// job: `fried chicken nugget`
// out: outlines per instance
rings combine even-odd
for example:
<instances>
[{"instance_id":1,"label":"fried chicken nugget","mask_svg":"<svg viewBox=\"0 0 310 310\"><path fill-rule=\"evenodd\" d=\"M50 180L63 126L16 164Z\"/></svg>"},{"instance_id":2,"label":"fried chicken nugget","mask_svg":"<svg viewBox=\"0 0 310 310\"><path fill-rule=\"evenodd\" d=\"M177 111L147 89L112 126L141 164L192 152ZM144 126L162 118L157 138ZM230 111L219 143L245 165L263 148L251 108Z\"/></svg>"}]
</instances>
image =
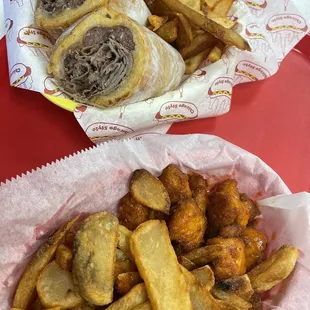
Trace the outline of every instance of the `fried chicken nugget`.
<instances>
[{"instance_id":1,"label":"fried chicken nugget","mask_svg":"<svg viewBox=\"0 0 310 310\"><path fill-rule=\"evenodd\" d=\"M171 204L175 204L181 200L192 197L192 193L189 185L188 176L175 166L173 165L168 165L163 171L161 175L159 176L159 180L162 182L166 189L169 195L171 202Z\"/></svg>"},{"instance_id":2,"label":"fried chicken nugget","mask_svg":"<svg viewBox=\"0 0 310 310\"><path fill-rule=\"evenodd\" d=\"M244 206L248 209L249 215L249 222L252 222L255 218L261 214L259 207L254 201L249 198L246 194L242 193L241 195L240 193L240 200L243 202Z\"/></svg>"},{"instance_id":3,"label":"fried chicken nugget","mask_svg":"<svg viewBox=\"0 0 310 310\"><path fill-rule=\"evenodd\" d=\"M212 261L213 270L215 275L218 280L222 280L230 278L235 276L239 276L245 274L246 270L245 259L245 246L242 240L235 238L227 238L217 237L208 240L207 245L220 245L225 249L222 255L221 255Z\"/></svg>"},{"instance_id":4,"label":"fried chicken nugget","mask_svg":"<svg viewBox=\"0 0 310 310\"><path fill-rule=\"evenodd\" d=\"M202 211L204 215L205 214L207 209L208 201L208 192L207 181L200 175L196 173L191 173L187 176L189 177L189 182L190 188L192 192L192 195L198 206Z\"/></svg>"},{"instance_id":5,"label":"fried chicken nugget","mask_svg":"<svg viewBox=\"0 0 310 310\"><path fill-rule=\"evenodd\" d=\"M261 231L255 228L251 227L246 227L243 231L241 235L241 239L244 241L245 247L246 265L247 271L251 270L254 267L259 263L263 261L265 257L265 251L267 244L268 240L266 235Z\"/></svg>"},{"instance_id":6,"label":"fried chicken nugget","mask_svg":"<svg viewBox=\"0 0 310 310\"><path fill-rule=\"evenodd\" d=\"M133 230L141 224L149 219L149 211L150 209L137 202L131 195L130 193L127 193L120 201L119 215L119 219L120 223L121 224L128 228L129 230Z\"/></svg>"},{"instance_id":7,"label":"fried chicken nugget","mask_svg":"<svg viewBox=\"0 0 310 310\"><path fill-rule=\"evenodd\" d=\"M199 247L203 241L205 232L207 227L206 218L196 203L192 198L188 198L179 202L176 206L172 213L168 226L171 240L176 241L182 248L184 252L188 252L194 249Z\"/></svg>"},{"instance_id":8,"label":"fried chicken nugget","mask_svg":"<svg viewBox=\"0 0 310 310\"><path fill-rule=\"evenodd\" d=\"M277 284L288 277L293 270L295 266L298 256L298 249L292 246L284 245L266 260L255 267L248 273L254 291L259 293L264 292L270 289Z\"/></svg>"},{"instance_id":9,"label":"fried chicken nugget","mask_svg":"<svg viewBox=\"0 0 310 310\"><path fill-rule=\"evenodd\" d=\"M210 224L210 236L212 237L217 235L220 228L231 225L236 224L241 227L245 227L248 223L249 219L249 212L245 205L241 201L237 186L237 181L233 179L229 179L219 184L215 192L211 193L209 197L210 203L207 213L208 221Z\"/></svg>"},{"instance_id":10,"label":"fried chicken nugget","mask_svg":"<svg viewBox=\"0 0 310 310\"><path fill-rule=\"evenodd\" d=\"M118 235L119 223L117 218L113 214L106 212L100 212L89 216L81 225L75 236L73 247L73 256L72 271L74 282L78 286L80 295L88 302L95 305L105 305L111 303L113 299L114 273L114 264L118 239Z\"/></svg>"}]
</instances>

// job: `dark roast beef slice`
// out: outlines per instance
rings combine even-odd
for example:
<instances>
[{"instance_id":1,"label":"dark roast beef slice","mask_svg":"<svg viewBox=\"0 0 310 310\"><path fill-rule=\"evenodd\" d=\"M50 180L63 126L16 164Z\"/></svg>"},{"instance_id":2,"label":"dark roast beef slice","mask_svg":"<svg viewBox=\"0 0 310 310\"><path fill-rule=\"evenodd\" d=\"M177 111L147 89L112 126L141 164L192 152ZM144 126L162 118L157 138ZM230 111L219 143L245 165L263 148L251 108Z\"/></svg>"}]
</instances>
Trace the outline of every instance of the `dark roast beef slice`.
<instances>
[{"instance_id":1,"label":"dark roast beef slice","mask_svg":"<svg viewBox=\"0 0 310 310\"><path fill-rule=\"evenodd\" d=\"M62 83L63 88L75 98L79 98L83 100L88 99L97 94L106 95L115 90L129 74L133 65L133 58L132 51L135 47L131 31L127 28L122 26L112 28L100 27L93 28L87 32L83 39L82 47L78 47L70 51L68 55L64 58L64 63L66 78ZM72 83L75 85L73 88Z\"/></svg>"},{"instance_id":2,"label":"dark roast beef slice","mask_svg":"<svg viewBox=\"0 0 310 310\"><path fill-rule=\"evenodd\" d=\"M82 5L85 1L86 0L41 0L42 5L43 9L49 13L59 13L69 8L76 8Z\"/></svg>"}]
</instances>

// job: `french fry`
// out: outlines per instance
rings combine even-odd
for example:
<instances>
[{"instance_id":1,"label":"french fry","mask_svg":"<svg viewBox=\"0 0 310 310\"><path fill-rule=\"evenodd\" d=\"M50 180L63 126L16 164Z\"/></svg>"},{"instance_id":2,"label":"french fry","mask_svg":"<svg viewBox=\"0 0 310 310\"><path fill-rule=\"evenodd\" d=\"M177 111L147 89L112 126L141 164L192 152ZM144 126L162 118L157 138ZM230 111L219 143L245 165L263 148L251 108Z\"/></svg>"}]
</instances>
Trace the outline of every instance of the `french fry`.
<instances>
[{"instance_id":1,"label":"french fry","mask_svg":"<svg viewBox=\"0 0 310 310\"><path fill-rule=\"evenodd\" d=\"M118 239L118 248L123 252L132 260L133 260L130 249L130 240L132 233L132 231L131 231L124 226L122 225L119 226Z\"/></svg>"},{"instance_id":2,"label":"french fry","mask_svg":"<svg viewBox=\"0 0 310 310\"><path fill-rule=\"evenodd\" d=\"M298 251L295 247L284 245L266 260L255 267L248 273L249 278L252 284L254 291L259 293L267 291L290 275L294 268L298 257Z\"/></svg>"},{"instance_id":3,"label":"french fry","mask_svg":"<svg viewBox=\"0 0 310 310\"><path fill-rule=\"evenodd\" d=\"M202 32L202 33L195 36L192 42L187 46L179 50L180 53L185 60L195 56L209 48L214 46L216 42L216 39L210 34L206 32Z\"/></svg>"},{"instance_id":4,"label":"french fry","mask_svg":"<svg viewBox=\"0 0 310 310\"><path fill-rule=\"evenodd\" d=\"M158 210L169 215L171 202L167 191L161 182L155 177L151 173L144 169L141 169L134 171L130 184L130 192L132 196L137 201L143 205L155 210Z\"/></svg>"},{"instance_id":5,"label":"french fry","mask_svg":"<svg viewBox=\"0 0 310 310\"><path fill-rule=\"evenodd\" d=\"M13 303L13 308L18 308L27 309L32 301L35 291L36 283L42 271L51 260L53 257L59 245L65 236L72 226L78 219L76 216L75 218L68 222L62 227L43 244L34 255L32 259L28 264L24 273L19 281L14 298Z\"/></svg>"},{"instance_id":6,"label":"french fry","mask_svg":"<svg viewBox=\"0 0 310 310\"><path fill-rule=\"evenodd\" d=\"M178 0L162 0L164 4L168 6L171 10L182 14L186 17L191 21L206 31L207 31L223 42L227 45L231 46L235 46L241 50L245 50L252 51L248 43L245 39L232 29L228 29L222 26L211 20L207 17L191 9L182 3Z\"/></svg>"},{"instance_id":7,"label":"french fry","mask_svg":"<svg viewBox=\"0 0 310 310\"><path fill-rule=\"evenodd\" d=\"M114 265L118 235L119 224L118 220L112 213L104 212L100 212L91 215L81 224L75 236L73 247L73 256L72 271L74 282L78 284L79 292L82 297L90 303L96 305L105 305L111 303L113 299L114 273Z\"/></svg>"},{"instance_id":8,"label":"french fry","mask_svg":"<svg viewBox=\"0 0 310 310\"><path fill-rule=\"evenodd\" d=\"M134 287L125 295L118 300L112 303L106 310L130 310L137 306L142 304L148 301L148 296L145 287L146 286L142 283L143 284L139 284Z\"/></svg>"},{"instance_id":9,"label":"french fry","mask_svg":"<svg viewBox=\"0 0 310 310\"><path fill-rule=\"evenodd\" d=\"M80 296L76 291L73 283L72 276L71 272L61 269L59 265L54 260L45 267L40 276L37 283L37 292L42 305L46 308L60 307L64 309L71 308L81 304L83 300Z\"/></svg>"},{"instance_id":10,"label":"french fry","mask_svg":"<svg viewBox=\"0 0 310 310\"><path fill-rule=\"evenodd\" d=\"M152 310L152 307L150 302L148 302L150 301L146 302L140 305L133 308L132 310Z\"/></svg>"},{"instance_id":11,"label":"french fry","mask_svg":"<svg viewBox=\"0 0 310 310\"><path fill-rule=\"evenodd\" d=\"M197 12L199 12L201 7L201 5L200 0L180 0L181 3L189 7Z\"/></svg>"},{"instance_id":12,"label":"french fry","mask_svg":"<svg viewBox=\"0 0 310 310\"><path fill-rule=\"evenodd\" d=\"M212 10L214 7L220 0L202 0L201 5L205 5L209 10Z\"/></svg>"},{"instance_id":13,"label":"french fry","mask_svg":"<svg viewBox=\"0 0 310 310\"><path fill-rule=\"evenodd\" d=\"M137 267L136 266L133 262L129 260L124 260L126 261L116 261L114 265L114 279L117 279L118 275L124 273L135 271L137 271Z\"/></svg>"},{"instance_id":14,"label":"french fry","mask_svg":"<svg viewBox=\"0 0 310 310\"><path fill-rule=\"evenodd\" d=\"M213 12L219 16L222 17L226 17L232 5L234 0L219 0L214 6L212 9L212 13Z\"/></svg>"},{"instance_id":15,"label":"french fry","mask_svg":"<svg viewBox=\"0 0 310 310\"><path fill-rule=\"evenodd\" d=\"M148 21L152 27L152 31L156 31L158 29L168 21L168 17L166 16L163 17L155 15L152 15L148 17Z\"/></svg>"},{"instance_id":16,"label":"french fry","mask_svg":"<svg viewBox=\"0 0 310 310\"><path fill-rule=\"evenodd\" d=\"M223 291L230 293L231 293L240 297L246 301L250 300L254 292L249 278L247 274L242 276L238 276L228 279L220 281L217 281L217 287Z\"/></svg>"},{"instance_id":17,"label":"french fry","mask_svg":"<svg viewBox=\"0 0 310 310\"><path fill-rule=\"evenodd\" d=\"M219 306L218 302L216 300L211 294L207 288L202 286L194 275L185 268L181 266L183 274L184 274L185 280L190 292L190 297L192 305L193 310L216 310L220 309Z\"/></svg>"},{"instance_id":18,"label":"french fry","mask_svg":"<svg viewBox=\"0 0 310 310\"><path fill-rule=\"evenodd\" d=\"M191 261L198 267L204 266L213 260L222 255L224 250L226 250L220 245L206 245L208 246L198 248L193 250L188 253L184 254L183 256Z\"/></svg>"},{"instance_id":19,"label":"french fry","mask_svg":"<svg viewBox=\"0 0 310 310\"><path fill-rule=\"evenodd\" d=\"M163 0L147 0L146 3L148 6L152 14L160 16L165 16L172 12L171 11L162 1Z\"/></svg>"},{"instance_id":20,"label":"french fry","mask_svg":"<svg viewBox=\"0 0 310 310\"><path fill-rule=\"evenodd\" d=\"M121 294L123 295L127 293L136 285L143 282L143 281L138 272L126 272L128 273L123 273L118 275L116 280L115 283L116 290Z\"/></svg>"},{"instance_id":21,"label":"french fry","mask_svg":"<svg viewBox=\"0 0 310 310\"><path fill-rule=\"evenodd\" d=\"M70 271L72 268L72 250L66 246L62 244L57 248L56 252L55 259L60 268L61 268L64 270Z\"/></svg>"},{"instance_id":22,"label":"french fry","mask_svg":"<svg viewBox=\"0 0 310 310\"><path fill-rule=\"evenodd\" d=\"M176 18L164 24L156 31L154 32L158 35L165 41L168 43L172 43L177 39L178 33L178 19Z\"/></svg>"},{"instance_id":23,"label":"french fry","mask_svg":"<svg viewBox=\"0 0 310 310\"><path fill-rule=\"evenodd\" d=\"M218 42L215 47L211 50L207 58L209 58L207 59L213 63L221 59L225 45L221 42Z\"/></svg>"},{"instance_id":24,"label":"french fry","mask_svg":"<svg viewBox=\"0 0 310 310\"><path fill-rule=\"evenodd\" d=\"M182 272L170 240L168 230L165 222L156 220L150 220L140 225L133 233L130 242L131 250L138 268L140 274L144 281L153 310L171 309L182 310L191 310L192 308L188 289Z\"/></svg>"},{"instance_id":25,"label":"french fry","mask_svg":"<svg viewBox=\"0 0 310 310\"><path fill-rule=\"evenodd\" d=\"M206 50L193 57L189 58L185 60L185 74L191 74L196 71L204 59L206 59L206 58L210 51L210 48Z\"/></svg>"},{"instance_id":26,"label":"french fry","mask_svg":"<svg viewBox=\"0 0 310 310\"><path fill-rule=\"evenodd\" d=\"M125 261L129 260L129 257L121 250L117 248L116 251L116 261L122 262Z\"/></svg>"},{"instance_id":27,"label":"french fry","mask_svg":"<svg viewBox=\"0 0 310 310\"><path fill-rule=\"evenodd\" d=\"M196 268L196 265L188 259L187 258L183 256L179 256L178 259L179 263L188 270L190 271Z\"/></svg>"},{"instance_id":28,"label":"french fry","mask_svg":"<svg viewBox=\"0 0 310 310\"><path fill-rule=\"evenodd\" d=\"M212 287L213 287L215 283L215 279L214 274L211 268L207 265L193 270L192 271L191 273L195 276L200 284L208 290L210 291Z\"/></svg>"},{"instance_id":29,"label":"french fry","mask_svg":"<svg viewBox=\"0 0 310 310\"><path fill-rule=\"evenodd\" d=\"M176 44L179 49L183 47L187 46L192 42L193 38L193 33L192 28L188 20L182 14L176 13L170 13L169 16L175 16L177 17L179 21L178 26L178 35L176 40Z\"/></svg>"},{"instance_id":30,"label":"french fry","mask_svg":"<svg viewBox=\"0 0 310 310\"><path fill-rule=\"evenodd\" d=\"M240 297L231 293L226 292L216 287L213 287L211 291L212 295L218 299L222 301L222 307L220 307L224 309L239 310L244 310L251 309L252 305L248 302L247 302Z\"/></svg>"},{"instance_id":31,"label":"french fry","mask_svg":"<svg viewBox=\"0 0 310 310\"><path fill-rule=\"evenodd\" d=\"M235 21L230 20L225 17L218 16L217 14L211 11L210 10L207 14L207 18L208 18L218 24L227 29L231 29L238 23Z\"/></svg>"}]
</instances>

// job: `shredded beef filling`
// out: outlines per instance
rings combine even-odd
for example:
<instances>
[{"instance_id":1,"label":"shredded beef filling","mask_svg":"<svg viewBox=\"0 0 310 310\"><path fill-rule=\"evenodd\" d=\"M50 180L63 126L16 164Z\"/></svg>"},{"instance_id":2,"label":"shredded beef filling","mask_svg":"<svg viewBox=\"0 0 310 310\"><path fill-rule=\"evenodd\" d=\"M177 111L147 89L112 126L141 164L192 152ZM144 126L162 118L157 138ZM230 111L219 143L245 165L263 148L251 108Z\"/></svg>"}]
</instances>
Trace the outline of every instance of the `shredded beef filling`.
<instances>
[{"instance_id":1,"label":"shredded beef filling","mask_svg":"<svg viewBox=\"0 0 310 310\"><path fill-rule=\"evenodd\" d=\"M62 81L62 86L66 92L70 94L75 98L85 100L97 95L107 95L116 89L129 74L133 65L133 58L132 51L136 48L131 31L127 28L122 26L118 26L113 28L99 27L93 28L87 32L83 39L81 46L69 51L64 60L65 80Z\"/></svg>"},{"instance_id":2,"label":"shredded beef filling","mask_svg":"<svg viewBox=\"0 0 310 310\"><path fill-rule=\"evenodd\" d=\"M76 8L82 5L85 1L86 0L41 0L41 2L43 9L47 12L52 14L56 14L61 12L69 8L72 9Z\"/></svg>"}]
</instances>

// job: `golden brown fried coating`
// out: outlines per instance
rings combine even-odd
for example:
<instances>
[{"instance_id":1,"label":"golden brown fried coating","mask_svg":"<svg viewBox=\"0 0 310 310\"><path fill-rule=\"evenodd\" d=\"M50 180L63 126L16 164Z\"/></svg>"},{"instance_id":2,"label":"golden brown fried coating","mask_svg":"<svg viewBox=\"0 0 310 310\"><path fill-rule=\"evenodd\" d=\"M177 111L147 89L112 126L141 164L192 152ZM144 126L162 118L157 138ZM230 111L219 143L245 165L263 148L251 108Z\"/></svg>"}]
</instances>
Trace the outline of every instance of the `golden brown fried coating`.
<instances>
[{"instance_id":1,"label":"golden brown fried coating","mask_svg":"<svg viewBox=\"0 0 310 310\"><path fill-rule=\"evenodd\" d=\"M210 228L209 233L211 237L217 235L220 228L231 225L236 224L242 227L246 227L248 223L249 219L249 211L241 201L237 186L237 181L233 179L229 179L224 181L218 185L216 191L209 195L210 204L208 208L207 215Z\"/></svg>"},{"instance_id":2,"label":"golden brown fried coating","mask_svg":"<svg viewBox=\"0 0 310 310\"><path fill-rule=\"evenodd\" d=\"M246 301L250 301L251 298L254 293L249 277L246 275L242 275L244 276L237 276L229 279L218 281L217 282L217 287L223 291L236 295L240 297Z\"/></svg>"},{"instance_id":3,"label":"golden brown fried coating","mask_svg":"<svg viewBox=\"0 0 310 310\"><path fill-rule=\"evenodd\" d=\"M149 208L146 207L138 203L130 194L131 193L127 193L120 201L119 216L119 222L130 230L133 230L142 223L148 220L149 216Z\"/></svg>"},{"instance_id":4,"label":"golden brown fried coating","mask_svg":"<svg viewBox=\"0 0 310 310\"><path fill-rule=\"evenodd\" d=\"M188 270L190 271L196 269L196 265L194 263L184 256L179 256L178 259L179 263Z\"/></svg>"},{"instance_id":5,"label":"golden brown fried coating","mask_svg":"<svg viewBox=\"0 0 310 310\"><path fill-rule=\"evenodd\" d=\"M248 210L249 214L249 222L252 222L255 218L261 214L259 207L254 201L249 198L246 194L242 193L241 195L240 193L240 199Z\"/></svg>"},{"instance_id":6,"label":"golden brown fried coating","mask_svg":"<svg viewBox=\"0 0 310 310\"><path fill-rule=\"evenodd\" d=\"M204 215L205 214L207 209L208 201L208 194L207 181L200 175L195 173L191 173L187 176L189 177L189 182L190 188L192 192L192 195L198 206L202 211Z\"/></svg>"},{"instance_id":7,"label":"golden brown fried coating","mask_svg":"<svg viewBox=\"0 0 310 310\"><path fill-rule=\"evenodd\" d=\"M166 214L157 210L154 210L150 209L149 214L149 220L153 220L157 219L158 220L162 220L166 222L169 220L169 216Z\"/></svg>"},{"instance_id":8,"label":"golden brown fried coating","mask_svg":"<svg viewBox=\"0 0 310 310\"><path fill-rule=\"evenodd\" d=\"M259 293L254 293L251 298L249 302L252 304L252 310L263 310L262 302L261 297Z\"/></svg>"},{"instance_id":9,"label":"golden brown fried coating","mask_svg":"<svg viewBox=\"0 0 310 310\"><path fill-rule=\"evenodd\" d=\"M298 256L298 249L292 246L284 245L266 260L255 267L248 273L254 291L259 293L264 292L270 289L277 284L288 277L293 270L295 266Z\"/></svg>"},{"instance_id":10,"label":"golden brown fried coating","mask_svg":"<svg viewBox=\"0 0 310 310\"><path fill-rule=\"evenodd\" d=\"M219 245L225 248L224 253L212 261L213 270L215 275L218 280L222 280L230 278L235 276L239 276L245 274L246 270L245 259L245 246L242 240L235 238L227 238L217 237L208 240L207 245Z\"/></svg>"},{"instance_id":11,"label":"golden brown fried coating","mask_svg":"<svg viewBox=\"0 0 310 310\"><path fill-rule=\"evenodd\" d=\"M268 240L266 235L261 231L255 228L251 227L246 227L248 228L245 228L241 235L242 240L244 241L245 246L246 266L248 272L250 270L265 259L265 251Z\"/></svg>"},{"instance_id":12,"label":"golden brown fried coating","mask_svg":"<svg viewBox=\"0 0 310 310\"><path fill-rule=\"evenodd\" d=\"M143 281L138 272L126 272L128 273L123 273L118 275L116 280L115 283L116 290L122 295L126 294L127 293L136 285L143 282Z\"/></svg>"},{"instance_id":13,"label":"golden brown fried coating","mask_svg":"<svg viewBox=\"0 0 310 310\"><path fill-rule=\"evenodd\" d=\"M186 252L187 252L199 247L203 241L206 228L206 218L193 199L189 198L190 199L183 200L178 203L172 213L168 226L171 240L176 241L182 248Z\"/></svg>"},{"instance_id":14,"label":"golden brown fried coating","mask_svg":"<svg viewBox=\"0 0 310 310\"><path fill-rule=\"evenodd\" d=\"M192 197L192 193L190 188L189 185L188 176L175 166L173 165L168 165L163 171L159 178L159 179L163 184L167 190L171 201L171 204L175 204L181 200Z\"/></svg>"},{"instance_id":15,"label":"golden brown fried coating","mask_svg":"<svg viewBox=\"0 0 310 310\"><path fill-rule=\"evenodd\" d=\"M226 238L228 238L239 237L241 234L244 228L236 224L235 224L227 226L223 227L222 226L219 230L219 236Z\"/></svg>"}]
</instances>

